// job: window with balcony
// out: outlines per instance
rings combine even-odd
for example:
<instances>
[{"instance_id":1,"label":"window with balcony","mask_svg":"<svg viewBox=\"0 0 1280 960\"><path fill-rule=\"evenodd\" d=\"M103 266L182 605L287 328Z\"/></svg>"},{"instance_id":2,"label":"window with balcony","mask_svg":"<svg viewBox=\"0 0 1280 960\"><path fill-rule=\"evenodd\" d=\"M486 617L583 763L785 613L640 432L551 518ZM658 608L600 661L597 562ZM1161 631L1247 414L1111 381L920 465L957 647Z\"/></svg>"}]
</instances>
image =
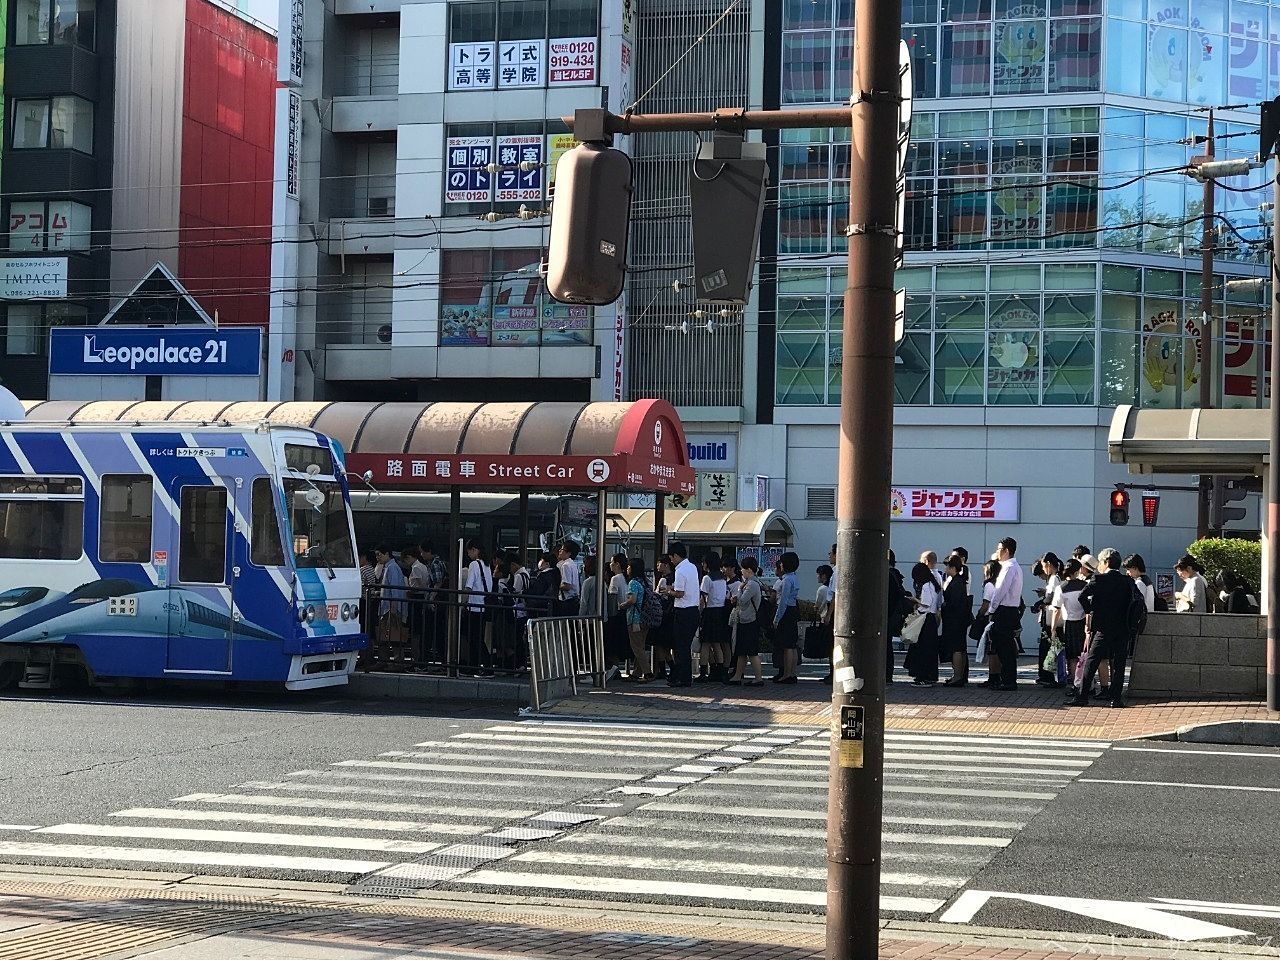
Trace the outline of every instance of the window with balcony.
<instances>
[{"instance_id":1,"label":"window with balcony","mask_svg":"<svg viewBox=\"0 0 1280 960\"><path fill-rule=\"evenodd\" d=\"M57 252L84 252L90 249L92 210L88 205L64 200L15 200L9 203L7 247L11 252L31 253L48 251Z\"/></svg>"},{"instance_id":2,"label":"window with balcony","mask_svg":"<svg viewBox=\"0 0 1280 960\"><path fill-rule=\"evenodd\" d=\"M16 45L71 44L93 50L96 42L96 0L15 0L15 41Z\"/></svg>"},{"instance_id":3,"label":"window with balcony","mask_svg":"<svg viewBox=\"0 0 1280 960\"><path fill-rule=\"evenodd\" d=\"M72 95L42 99L20 99L13 102L13 128L12 145L14 149L73 149L90 155L93 151L93 137L94 105L88 101Z\"/></svg>"},{"instance_id":4,"label":"window with balcony","mask_svg":"<svg viewBox=\"0 0 1280 960\"><path fill-rule=\"evenodd\" d=\"M540 88L599 84L599 0L499 0L495 2L462 2L449 4L449 42L448 89L456 90Z\"/></svg>"}]
</instances>

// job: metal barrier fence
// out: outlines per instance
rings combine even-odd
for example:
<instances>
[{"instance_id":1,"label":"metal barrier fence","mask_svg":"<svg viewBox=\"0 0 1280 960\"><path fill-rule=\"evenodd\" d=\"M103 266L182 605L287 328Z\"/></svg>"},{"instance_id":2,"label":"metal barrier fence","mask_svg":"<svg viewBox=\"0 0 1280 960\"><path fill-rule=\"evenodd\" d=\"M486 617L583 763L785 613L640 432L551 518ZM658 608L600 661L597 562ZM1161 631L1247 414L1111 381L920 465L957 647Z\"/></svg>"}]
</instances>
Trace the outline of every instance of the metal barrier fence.
<instances>
[{"instance_id":1,"label":"metal barrier fence","mask_svg":"<svg viewBox=\"0 0 1280 960\"><path fill-rule=\"evenodd\" d=\"M529 669L525 625L533 618L545 618L555 614L554 601L542 596L493 594L478 598L466 591L438 589L429 592L412 588L375 585L365 587L362 608L362 626L370 642L358 661L358 670L441 673L452 676L469 672L482 675L522 675Z\"/></svg>"},{"instance_id":2,"label":"metal barrier fence","mask_svg":"<svg viewBox=\"0 0 1280 960\"><path fill-rule=\"evenodd\" d=\"M579 678L589 676L594 687L603 689L606 681L606 670L603 622L596 618L584 617L538 618L529 620L527 627L531 697L534 710L539 710L544 702L577 692Z\"/></svg>"}]
</instances>

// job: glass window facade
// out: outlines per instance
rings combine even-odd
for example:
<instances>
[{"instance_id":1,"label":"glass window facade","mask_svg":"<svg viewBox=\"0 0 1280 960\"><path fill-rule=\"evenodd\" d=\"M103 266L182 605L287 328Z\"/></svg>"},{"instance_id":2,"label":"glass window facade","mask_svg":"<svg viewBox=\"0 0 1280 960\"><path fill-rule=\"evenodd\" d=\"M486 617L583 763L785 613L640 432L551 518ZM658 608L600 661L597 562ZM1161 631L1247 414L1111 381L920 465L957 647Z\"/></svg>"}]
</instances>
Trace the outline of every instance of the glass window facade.
<instances>
[{"instance_id":1,"label":"glass window facade","mask_svg":"<svg viewBox=\"0 0 1280 960\"><path fill-rule=\"evenodd\" d=\"M586 306L563 304L552 299L544 290L539 271L542 255L541 248L485 249L445 250L442 255L441 280L440 346L540 346L587 344L592 343L592 309Z\"/></svg>"}]
</instances>

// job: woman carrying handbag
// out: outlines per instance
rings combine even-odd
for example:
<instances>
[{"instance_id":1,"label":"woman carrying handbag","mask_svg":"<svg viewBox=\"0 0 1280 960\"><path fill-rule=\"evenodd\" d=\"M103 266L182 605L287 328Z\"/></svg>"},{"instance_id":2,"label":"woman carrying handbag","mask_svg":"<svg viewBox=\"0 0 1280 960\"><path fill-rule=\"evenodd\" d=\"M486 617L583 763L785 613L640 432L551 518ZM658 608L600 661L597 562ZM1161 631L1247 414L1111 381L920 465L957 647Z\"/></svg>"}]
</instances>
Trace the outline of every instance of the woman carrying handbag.
<instances>
[{"instance_id":1,"label":"woman carrying handbag","mask_svg":"<svg viewBox=\"0 0 1280 960\"><path fill-rule=\"evenodd\" d=\"M909 622L903 629L905 640L909 631L918 623L918 636L909 648L904 665L917 686L934 686L938 680L939 652L938 616L941 606L941 586L927 563L919 562L912 568L912 579L915 592L917 612L922 615L915 623Z\"/></svg>"}]
</instances>

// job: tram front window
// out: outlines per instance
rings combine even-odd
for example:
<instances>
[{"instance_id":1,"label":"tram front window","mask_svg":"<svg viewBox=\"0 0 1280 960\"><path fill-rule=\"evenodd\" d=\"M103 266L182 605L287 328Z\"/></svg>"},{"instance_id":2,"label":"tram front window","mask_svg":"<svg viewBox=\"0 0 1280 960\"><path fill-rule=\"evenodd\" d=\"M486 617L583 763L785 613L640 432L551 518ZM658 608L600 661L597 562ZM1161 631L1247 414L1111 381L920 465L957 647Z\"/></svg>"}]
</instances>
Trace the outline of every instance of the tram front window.
<instances>
[{"instance_id":1,"label":"tram front window","mask_svg":"<svg viewBox=\"0 0 1280 960\"><path fill-rule=\"evenodd\" d=\"M295 563L298 568L355 567L347 509L339 484L334 481L314 481L285 479L284 484L291 511L291 522Z\"/></svg>"}]
</instances>

